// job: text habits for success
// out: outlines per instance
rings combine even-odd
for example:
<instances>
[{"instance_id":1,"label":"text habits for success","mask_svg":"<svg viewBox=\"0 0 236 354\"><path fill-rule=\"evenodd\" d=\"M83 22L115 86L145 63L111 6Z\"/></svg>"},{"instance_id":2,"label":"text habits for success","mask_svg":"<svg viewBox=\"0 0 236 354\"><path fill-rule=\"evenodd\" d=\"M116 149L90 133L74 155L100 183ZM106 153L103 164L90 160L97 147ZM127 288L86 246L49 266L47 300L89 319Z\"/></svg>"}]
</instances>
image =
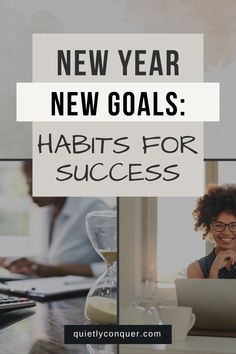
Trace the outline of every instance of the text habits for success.
<instances>
[{"instance_id":1,"label":"text habits for success","mask_svg":"<svg viewBox=\"0 0 236 354\"><path fill-rule=\"evenodd\" d=\"M219 85L215 83L203 83L203 36L198 34L189 35L159 34L129 34L34 34L33 39L33 83L22 83L17 89L17 121L34 121L33 128L33 155L34 195L59 196L112 196L116 195L125 196L181 195L186 196L201 193L202 187L203 150L202 146L203 126L197 122L219 120ZM189 168L190 164L195 166L194 172ZM156 124L156 122L167 122L167 124Z\"/></svg>"},{"instance_id":2,"label":"text habits for success","mask_svg":"<svg viewBox=\"0 0 236 354\"><path fill-rule=\"evenodd\" d=\"M57 167L56 181L64 182L72 179L75 181L93 181L100 182L108 179L114 182L120 182L124 180L131 182L145 180L149 182L157 181L158 179L162 179L167 182L172 181L180 177L180 173L178 164L172 164L164 166L158 162L158 158L155 159L155 163L151 165L145 166L137 160L130 163L123 163L123 155L135 148L129 142L128 136L121 136L117 138L100 136L89 138L85 135L77 134L71 135L70 137L60 134L57 138L50 133L46 135L39 134L38 139L38 153L46 155L64 154L69 156L96 155L97 159L96 163L79 164L80 156L77 164L66 163ZM179 137L169 136L162 137L160 136L142 136L142 140L136 144L141 147L141 153L148 156L150 151L154 151L157 156L160 152L168 155L175 154L198 154L194 146L195 136L184 135ZM115 156L122 155L120 159L114 158L114 163L108 166L105 158L107 153L111 153Z\"/></svg>"}]
</instances>

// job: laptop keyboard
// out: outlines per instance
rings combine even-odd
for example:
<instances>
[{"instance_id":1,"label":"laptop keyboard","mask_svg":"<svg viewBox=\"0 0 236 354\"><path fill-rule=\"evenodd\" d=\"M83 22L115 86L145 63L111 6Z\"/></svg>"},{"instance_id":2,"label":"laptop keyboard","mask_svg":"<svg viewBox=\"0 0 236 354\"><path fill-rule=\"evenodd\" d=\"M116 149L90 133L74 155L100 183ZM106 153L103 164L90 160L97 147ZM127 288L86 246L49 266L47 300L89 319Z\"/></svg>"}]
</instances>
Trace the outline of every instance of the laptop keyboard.
<instances>
[{"instance_id":1,"label":"laptop keyboard","mask_svg":"<svg viewBox=\"0 0 236 354\"><path fill-rule=\"evenodd\" d=\"M35 302L26 298L18 297L7 295L0 294L0 314L6 312L19 309L35 306L36 304Z\"/></svg>"}]
</instances>

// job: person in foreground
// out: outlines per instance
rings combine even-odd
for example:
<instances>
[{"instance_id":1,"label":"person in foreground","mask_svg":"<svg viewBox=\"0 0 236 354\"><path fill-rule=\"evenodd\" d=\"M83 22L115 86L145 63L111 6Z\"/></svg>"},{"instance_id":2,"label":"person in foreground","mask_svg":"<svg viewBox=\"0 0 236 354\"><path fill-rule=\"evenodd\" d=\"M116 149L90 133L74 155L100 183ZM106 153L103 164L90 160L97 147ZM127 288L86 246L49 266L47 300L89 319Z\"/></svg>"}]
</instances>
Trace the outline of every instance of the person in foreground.
<instances>
[{"instance_id":1,"label":"person in foreground","mask_svg":"<svg viewBox=\"0 0 236 354\"><path fill-rule=\"evenodd\" d=\"M13 258L4 258L0 259L0 265L4 267L13 273L38 276L43 277L73 275L90 276L98 276L102 274L105 269L104 263L94 249L87 236L85 221L87 215L90 211L109 209L101 198L65 197L32 197L32 162L29 160L23 163L22 169L27 182L29 194L36 206L36 216L33 221L34 229L38 236L42 240L39 255L36 259L22 258L15 259Z\"/></svg>"},{"instance_id":2,"label":"person in foreground","mask_svg":"<svg viewBox=\"0 0 236 354\"><path fill-rule=\"evenodd\" d=\"M215 279L222 278L236 279L236 185L232 184L231 185L213 186L209 187L205 195L198 199L196 209L192 212L195 219L195 231L201 230L203 233L203 239L207 238L215 243L215 248L206 256L188 265L187 270L187 278L206 278Z\"/></svg>"}]
</instances>

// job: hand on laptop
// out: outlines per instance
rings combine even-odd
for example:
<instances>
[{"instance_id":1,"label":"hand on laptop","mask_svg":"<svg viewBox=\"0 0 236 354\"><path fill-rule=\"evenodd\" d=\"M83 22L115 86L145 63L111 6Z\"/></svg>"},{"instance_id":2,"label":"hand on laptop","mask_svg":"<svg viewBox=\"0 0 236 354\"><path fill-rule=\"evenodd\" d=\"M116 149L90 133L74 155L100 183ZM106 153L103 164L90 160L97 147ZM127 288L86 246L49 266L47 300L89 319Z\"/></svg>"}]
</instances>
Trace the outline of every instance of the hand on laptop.
<instances>
[{"instance_id":1,"label":"hand on laptop","mask_svg":"<svg viewBox=\"0 0 236 354\"><path fill-rule=\"evenodd\" d=\"M10 272L19 274L32 275L37 271L37 263L36 263L29 259L25 258L17 258L8 257L4 258L1 258L0 261L1 266L9 270Z\"/></svg>"},{"instance_id":2,"label":"hand on laptop","mask_svg":"<svg viewBox=\"0 0 236 354\"><path fill-rule=\"evenodd\" d=\"M38 263L31 260L27 258L14 258L9 257L5 258L0 258L0 265L8 270L13 273L28 275L33 276L31 275L42 277L48 277L59 276L72 275L93 276L93 274L90 265L74 264L64 264L50 265Z\"/></svg>"},{"instance_id":3,"label":"hand on laptop","mask_svg":"<svg viewBox=\"0 0 236 354\"><path fill-rule=\"evenodd\" d=\"M232 250L228 249L230 250L221 250L217 255L211 267L210 274L209 278L218 278L218 274L219 270L225 267L229 269L228 270L236 263L236 252Z\"/></svg>"}]
</instances>

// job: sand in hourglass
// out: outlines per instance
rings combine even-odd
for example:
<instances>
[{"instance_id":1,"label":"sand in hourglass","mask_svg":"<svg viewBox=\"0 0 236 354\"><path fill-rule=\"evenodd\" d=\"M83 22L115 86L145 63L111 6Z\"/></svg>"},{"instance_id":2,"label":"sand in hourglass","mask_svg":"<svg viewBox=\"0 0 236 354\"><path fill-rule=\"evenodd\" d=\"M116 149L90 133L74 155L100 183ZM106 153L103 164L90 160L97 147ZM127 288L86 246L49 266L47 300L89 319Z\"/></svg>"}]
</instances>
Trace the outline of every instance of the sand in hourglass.
<instances>
[{"instance_id":1,"label":"sand in hourglass","mask_svg":"<svg viewBox=\"0 0 236 354\"><path fill-rule=\"evenodd\" d=\"M87 299L85 312L88 319L96 323L100 323L115 324L117 321L117 300L112 298L100 296L93 296ZM113 262L117 260L117 250L104 250L99 249L99 252L103 257L106 261L108 265L112 266Z\"/></svg>"},{"instance_id":2,"label":"sand in hourglass","mask_svg":"<svg viewBox=\"0 0 236 354\"><path fill-rule=\"evenodd\" d=\"M101 249L103 250L99 250L99 252L104 258L109 265L113 265L111 264L117 260L117 251L115 250L105 250Z\"/></svg>"},{"instance_id":3,"label":"sand in hourglass","mask_svg":"<svg viewBox=\"0 0 236 354\"><path fill-rule=\"evenodd\" d=\"M99 296L91 296L93 297L89 298L86 304L86 315L89 320L96 323L113 324L115 324L117 320L117 300L115 299Z\"/></svg>"}]
</instances>

